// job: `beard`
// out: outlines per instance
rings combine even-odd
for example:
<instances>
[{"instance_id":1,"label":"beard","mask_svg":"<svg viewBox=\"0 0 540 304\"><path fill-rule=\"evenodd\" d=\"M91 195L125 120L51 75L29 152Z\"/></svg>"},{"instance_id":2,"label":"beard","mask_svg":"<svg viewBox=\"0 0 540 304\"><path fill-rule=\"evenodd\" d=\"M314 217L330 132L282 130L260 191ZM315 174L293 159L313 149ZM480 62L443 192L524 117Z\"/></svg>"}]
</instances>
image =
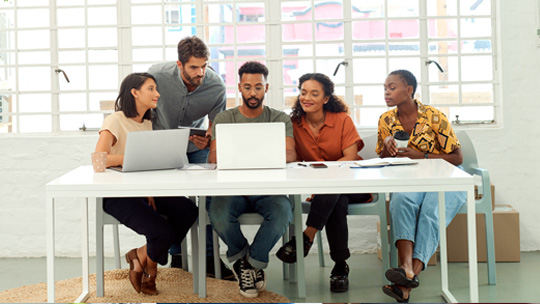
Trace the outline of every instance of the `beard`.
<instances>
[{"instance_id":1,"label":"beard","mask_svg":"<svg viewBox=\"0 0 540 304\"><path fill-rule=\"evenodd\" d=\"M252 109L256 109L260 107L261 106L264 99L264 97L260 99L253 97L246 99L242 94L242 98L244 103L248 108ZM257 102L257 103L253 105L254 104L249 103L250 100L256 100Z\"/></svg>"},{"instance_id":2,"label":"beard","mask_svg":"<svg viewBox=\"0 0 540 304\"><path fill-rule=\"evenodd\" d=\"M201 76L193 77L193 78L188 75L183 69L182 72L182 73L186 81L188 81L191 85L196 87L201 85L203 81L204 76L200 77Z\"/></svg>"}]
</instances>

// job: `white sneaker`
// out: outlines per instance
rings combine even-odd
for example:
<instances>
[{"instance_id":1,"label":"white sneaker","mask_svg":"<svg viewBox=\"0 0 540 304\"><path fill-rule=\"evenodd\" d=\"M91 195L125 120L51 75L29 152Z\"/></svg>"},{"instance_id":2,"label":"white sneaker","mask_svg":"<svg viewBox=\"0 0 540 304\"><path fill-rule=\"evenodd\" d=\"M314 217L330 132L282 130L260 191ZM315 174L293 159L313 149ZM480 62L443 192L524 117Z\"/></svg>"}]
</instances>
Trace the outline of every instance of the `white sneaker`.
<instances>
[{"instance_id":1,"label":"white sneaker","mask_svg":"<svg viewBox=\"0 0 540 304\"><path fill-rule=\"evenodd\" d=\"M266 282L266 276L265 272L261 269L254 268L253 271L254 278L255 282L255 287L258 292L264 291L266 288L267 283Z\"/></svg>"}]
</instances>

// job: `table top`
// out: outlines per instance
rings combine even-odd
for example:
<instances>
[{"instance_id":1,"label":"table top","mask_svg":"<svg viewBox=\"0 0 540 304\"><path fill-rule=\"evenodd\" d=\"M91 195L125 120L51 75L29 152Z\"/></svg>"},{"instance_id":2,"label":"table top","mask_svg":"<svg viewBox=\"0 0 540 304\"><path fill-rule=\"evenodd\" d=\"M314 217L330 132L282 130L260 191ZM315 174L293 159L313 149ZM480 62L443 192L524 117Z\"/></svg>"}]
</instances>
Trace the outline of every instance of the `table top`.
<instances>
[{"instance_id":1,"label":"table top","mask_svg":"<svg viewBox=\"0 0 540 304\"><path fill-rule=\"evenodd\" d=\"M285 169L215 170L200 169L182 170L177 169L169 170L130 172L124 173L108 169L104 172L98 173L93 172L92 166L80 166L45 185L47 193L57 196L94 196L185 195L225 195L278 194L354 193L369 192L436 191L449 191L464 190L475 183L473 177L464 171L441 159L421 159L417 165L405 165L370 168L350 168L351 162L325 162L329 167L320 169L299 166L295 163L289 163Z\"/></svg>"}]
</instances>

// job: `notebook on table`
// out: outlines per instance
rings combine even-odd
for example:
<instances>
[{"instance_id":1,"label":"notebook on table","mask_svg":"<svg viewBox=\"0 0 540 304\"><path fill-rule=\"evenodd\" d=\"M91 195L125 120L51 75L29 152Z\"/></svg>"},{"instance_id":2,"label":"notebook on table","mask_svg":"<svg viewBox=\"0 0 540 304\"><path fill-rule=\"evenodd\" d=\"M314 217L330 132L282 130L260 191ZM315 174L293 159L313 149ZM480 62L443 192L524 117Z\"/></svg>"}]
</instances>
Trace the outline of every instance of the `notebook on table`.
<instances>
[{"instance_id":1,"label":"notebook on table","mask_svg":"<svg viewBox=\"0 0 540 304\"><path fill-rule=\"evenodd\" d=\"M124 153L124 159L122 167L110 167L110 169L125 172L166 169L181 168L188 162L186 153L189 139L189 129L174 129L172 130L161 130L130 132L127 134L126 145Z\"/></svg>"},{"instance_id":2,"label":"notebook on table","mask_svg":"<svg viewBox=\"0 0 540 304\"><path fill-rule=\"evenodd\" d=\"M286 138L285 123L279 122L277 123L250 123L220 124L216 125L216 147L217 169L261 169L282 168L286 168Z\"/></svg>"}]
</instances>

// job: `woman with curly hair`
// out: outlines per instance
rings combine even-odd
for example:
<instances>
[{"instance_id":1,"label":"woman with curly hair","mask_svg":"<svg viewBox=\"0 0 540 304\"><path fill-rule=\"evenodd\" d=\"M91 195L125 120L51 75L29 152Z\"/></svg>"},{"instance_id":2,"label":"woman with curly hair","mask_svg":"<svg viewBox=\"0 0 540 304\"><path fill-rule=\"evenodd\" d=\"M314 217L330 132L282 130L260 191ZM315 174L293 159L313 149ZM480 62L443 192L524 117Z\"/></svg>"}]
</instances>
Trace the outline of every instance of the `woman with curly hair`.
<instances>
[{"instance_id":1,"label":"woman with curly hair","mask_svg":"<svg viewBox=\"0 0 540 304\"><path fill-rule=\"evenodd\" d=\"M316 73L310 73L300 77L298 86L300 93L292 109L291 118L293 125L295 144L298 161L348 161L361 159L358 154L364 145L348 112L348 106L334 94L334 84L327 75ZM325 228L330 249L330 255L335 264L331 272L330 290L334 292L343 292L348 290L348 278L349 268L346 261L350 256L348 245L348 233L347 218L348 204L366 202L372 199L371 194L322 194L313 196L311 200L311 207L306 223L307 227L303 233L304 256L307 256L317 232ZM296 252L295 241L291 240L279 249L277 253L278 258L287 263L296 263Z\"/></svg>"}]
</instances>

